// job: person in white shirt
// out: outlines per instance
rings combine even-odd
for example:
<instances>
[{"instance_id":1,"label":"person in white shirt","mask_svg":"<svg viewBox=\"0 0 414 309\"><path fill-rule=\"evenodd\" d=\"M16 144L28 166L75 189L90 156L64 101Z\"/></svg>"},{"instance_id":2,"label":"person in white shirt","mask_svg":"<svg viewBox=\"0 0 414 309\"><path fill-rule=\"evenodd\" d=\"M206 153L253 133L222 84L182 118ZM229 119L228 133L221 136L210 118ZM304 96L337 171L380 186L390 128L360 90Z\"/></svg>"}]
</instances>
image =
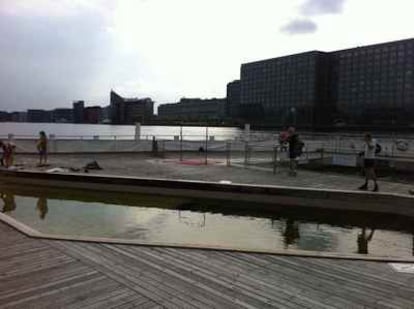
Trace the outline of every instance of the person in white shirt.
<instances>
[{"instance_id":1,"label":"person in white shirt","mask_svg":"<svg viewBox=\"0 0 414 309\"><path fill-rule=\"evenodd\" d=\"M364 160L365 182L362 186L359 187L360 190L368 190L368 182L371 178L374 183L374 187L373 192L380 190L377 183L377 179L375 171L376 159L376 146L377 144L376 139L373 139L370 133L366 133L364 137L364 152L363 150Z\"/></svg>"}]
</instances>

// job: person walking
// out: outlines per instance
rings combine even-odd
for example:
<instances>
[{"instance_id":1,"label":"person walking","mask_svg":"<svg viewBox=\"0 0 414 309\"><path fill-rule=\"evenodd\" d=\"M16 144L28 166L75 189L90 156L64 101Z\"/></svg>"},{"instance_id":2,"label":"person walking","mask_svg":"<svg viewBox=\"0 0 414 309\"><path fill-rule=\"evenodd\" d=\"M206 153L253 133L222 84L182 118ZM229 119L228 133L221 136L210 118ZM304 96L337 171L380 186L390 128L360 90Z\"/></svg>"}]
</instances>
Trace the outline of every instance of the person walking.
<instances>
[{"instance_id":1,"label":"person walking","mask_svg":"<svg viewBox=\"0 0 414 309\"><path fill-rule=\"evenodd\" d=\"M46 135L44 131L40 131L39 134L39 138L37 142L37 147L39 154L39 162L38 166L42 166L46 165L47 161L47 147L48 141Z\"/></svg>"},{"instance_id":2,"label":"person walking","mask_svg":"<svg viewBox=\"0 0 414 309\"><path fill-rule=\"evenodd\" d=\"M377 179L375 171L376 161L377 143L376 139L372 138L371 133L366 133L364 137L364 151L361 153L364 157L363 165L364 163L365 183L359 187L359 190L368 190L368 184L369 180L373 180L374 184L373 192L376 192L380 189L377 183Z\"/></svg>"}]
</instances>

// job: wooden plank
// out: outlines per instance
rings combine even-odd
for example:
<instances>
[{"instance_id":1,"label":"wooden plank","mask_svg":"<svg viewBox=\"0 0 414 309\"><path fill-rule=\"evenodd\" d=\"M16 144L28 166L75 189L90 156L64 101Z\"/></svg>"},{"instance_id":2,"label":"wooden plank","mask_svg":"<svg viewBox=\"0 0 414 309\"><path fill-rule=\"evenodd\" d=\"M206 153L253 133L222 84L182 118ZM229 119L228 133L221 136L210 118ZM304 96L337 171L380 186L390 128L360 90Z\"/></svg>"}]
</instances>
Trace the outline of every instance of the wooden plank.
<instances>
[{"instance_id":1,"label":"wooden plank","mask_svg":"<svg viewBox=\"0 0 414 309\"><path fill-rule=\"evenodd\" d=\"M171 257L167 255L162 254L163 250L154 251L154 255L151 256L151 258L156 259L162 258L166 265L165 267L175 267L177 272L181 271L183 275L187 274L192 277L198 282L202 282L205 284L220 287L220 285L223 287L231 287L231 297L237 297L237 288L239 284L237 283L239 274L231 273L228 277L223 275L228 272L224 269L220 269L215 273L211 271L213 270L209 267L206 269L202 267L196 266L197 262L198 261L194 261L196 264L193 265L187 261L182 258L180 259L171 259ZM259 292L257 295L260 295L260 287L256 285L249 290ZM265 303L267 303L271 300L264 298ZM191 265L189 270L187 265ZM223 288L219 289L223 292L224 290ZM150 250L149 252L146 254L150 254ZM239 294L243 294L241 291Z\"/></svg>"},{"instance_id":2,"label":"wooden plank","mask_svg":"<svg viewBox=\"0 0 414 309\"><path fill-rule=\"evenodd\" d=\"M41 302L45 299L48 301L55 299L56 294L60 293L76 286L83 286L98 283L105 278L96 272L80 278L72 278L69 280L65 280L57 284L53 282L42 286L37 289L19 291L6 297L1 297L1 303L5 304L9 307L20 306L23 304L33 303L34 302L41 307Z\"/></svg>"},{"instance_id":3,"label":"wooden plank","mask_svg":"<svg viewBox=\"0 0 414 309\"><path fill-rule=\"evenodd\" d=\"M195 308L348 308L363 306L381 308L411 308L414 301L414 280L411 275L395 273L384 263L273 256L274 255L209 251L197 249L157 248L122 245L107 245L31 239L0 223L0 243L5 250L0 252L0 305L21 308L29 305L44 308L116 308L121 309L138 307Z\"/></svg>"},{"instance_id":4,"label":"wooden plank","mask_svg":"<svg viewBox=\"0 0 414 309\"><path fill-rule=\"evenodd\" d=\"M264 295L269 298L268 303L283 305L287 307L299 305L304 308L308 307L309 300L304 302L296 297L296 296L299 291L293 291L285 289L285 287L275 282L268 284L262 281L252 277L247 274L240 272L235 273L229 270L231 264L228 263L218 266L214 264L213 259L209 259L209 262L206 262L198 268L194 266L191 272L197 272L197 274L203 273L203 275L210 276L217 278L222 279L224 285L231 285L234 290L240 290L239 293L243 293L243 290L247 290L254 293ZM179 265L181 260L184 265L193 263L197 264L197 258L194 261L188 260L189 255L185 253L184 257L180 256L175 260L171 260L172 264ZM185 250L176 250L173 249L169 251L177 252L182 252ZM167 251L162 249L156 252L161 255L163 254L159 252ZM322 307L323 307L323 304L318 304ZM224 267L229 264L229 267Z\"/></svg>"},{"instance_id":5,"label":"wooden plank","mask_svg":"<svg viewBox=\"0 0 414 309\"><path fill-rule=\"evenodd\" d=\"M149 278L141 278L138 276L143 274L132 271L123 265L114 264L110 262L106 264L105 258L90 254L92 253L87 249L85 249L85 244L70 243L64 242L53 243L54 245L63 247L68 253L80 259L84 263L103 273L114 280L145 296L159 304L169 300L172 297L160 290L154 282L151 283ZM168 305L171 308L180 308L188 304L176 300Z\"/></svg>"},{"instance_id":6,"label":"wooden plank","mask_svg":"<svg viewBox=\"0 0 414 309\"><path fill-rule=\"evenodd\" d=\"M73 262L61 265L55 266L50 268L46 271L42 269L35 272L20 274L18 276L14 276L1 279L1 283L0 296L4 295L11 292L18 290L22 290L29 289L33 287L38 287L45 282L56 281L62 280L69 277L81 274L83 274L88 271L88 267L74 260Z\"/></svg>"}]
</instances>

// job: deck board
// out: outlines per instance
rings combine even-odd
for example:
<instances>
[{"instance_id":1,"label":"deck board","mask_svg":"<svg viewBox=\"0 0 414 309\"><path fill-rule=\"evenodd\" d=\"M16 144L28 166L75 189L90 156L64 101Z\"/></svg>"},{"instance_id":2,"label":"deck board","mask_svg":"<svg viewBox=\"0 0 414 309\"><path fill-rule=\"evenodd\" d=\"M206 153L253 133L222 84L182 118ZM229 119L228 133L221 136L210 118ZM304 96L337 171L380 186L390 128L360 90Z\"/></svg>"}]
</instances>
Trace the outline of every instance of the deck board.
<instances>
[{"instance_id":1,"label":"deck board","mask_svg":"<svg viewBox=\"0 0 414 309\"><path fill-rule=\"evenodd\" d=\"M376 262L307 258L208 250L152 247L32 239L0 222L0 308L112 308L116 309L141 308L285 308L401 308L414 309L414 275L395 272L386 263Z\"/></svg>"}]
</instances>

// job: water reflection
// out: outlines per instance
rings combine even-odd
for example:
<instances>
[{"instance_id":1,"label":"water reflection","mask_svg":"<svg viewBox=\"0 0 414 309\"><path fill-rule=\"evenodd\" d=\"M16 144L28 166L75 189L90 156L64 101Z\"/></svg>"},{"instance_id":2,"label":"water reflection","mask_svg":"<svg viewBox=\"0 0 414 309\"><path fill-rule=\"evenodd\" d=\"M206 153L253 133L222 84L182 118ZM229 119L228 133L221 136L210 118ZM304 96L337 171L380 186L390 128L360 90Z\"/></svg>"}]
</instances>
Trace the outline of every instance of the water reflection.
<instances>
[{"instance_id":1,"label":"water reflection","mask_svg":"<svg viewBox=\"0 0 414 309\"><path fill-rule=\"evenodd\" d=\"M0 193L0 197L3 201L4 204L2 210L3 213L11 212L15 210L16 208L16 206L14 194L6 193Z\"/></svg>"},{"instance_id":2,"label":"water reflection","mask_svg":"<svg viewBox=\"0 0 414 309\"><path fill-rule=\"evenodd\" d=\"M223 246L243 248L262 249L325 251L379 255L402 256L414 255L413 219L397 215L342 211L336 211L312 208L274 206L271 210L255 211L256 204L228 201L132 195L127 196L116 194L70 191L61 192L36 190L25 192L26 188L12 189L2 188L0 194L0 207L1 211L41 232L55 234L123 238L166 243L191 244L210 246Z\"/></svg>"},{"instance_id":3,"label":"water reflection","mask_svg":"<svg viewBox=\"0 0 414 309\"><path fill-rule=\"evenodd\" d=\"M36 208L38 212L40 219L44 220L46 215L48 211L47 201L46 197L42 196L40 198L39 196L37 203Z\"/></svg>"},{"instance_id":4,"label":"water reflection","mask_svg":"<svg viewBox=\"0 0 414 309\"><path fill-rule=\"evenodd\" d=\"M291 245L296 243L299 238L300 240L299 226L299 222L296 221L290 218L288 218L286 222L285 228L283 233L284 241L285 248L288 248L290 244Z\"/></svg>"},{"instance_id":5,"label":"water reflection","mask_svg":"<svg viewBox=\"0 0 414 309\"><path fill-rule=\"evenodd\" d=\"M10 193L0 193L0 198L3 202L2 213L10 213L16 210L16 208L15 195ZM40 219L44 220L48 211L47 200L48 199L44 196L40 196L37 201L36 208L37 211Z\"/></svg>"},{"instance_id":6,"label":"water reflection","mask_svg":"<svg viewBox=\"0 0 414 309\"><path fill-rule=\"evenodd\" d=\"M375 229L372 229L370 233L367 236L366 232L366 228L364 227L361 232L362 233L358 234L357 240L358 248L358 253L363 254L368 254L368 243L372 240L374 233Z\"/></svg>"}]
</instances>

